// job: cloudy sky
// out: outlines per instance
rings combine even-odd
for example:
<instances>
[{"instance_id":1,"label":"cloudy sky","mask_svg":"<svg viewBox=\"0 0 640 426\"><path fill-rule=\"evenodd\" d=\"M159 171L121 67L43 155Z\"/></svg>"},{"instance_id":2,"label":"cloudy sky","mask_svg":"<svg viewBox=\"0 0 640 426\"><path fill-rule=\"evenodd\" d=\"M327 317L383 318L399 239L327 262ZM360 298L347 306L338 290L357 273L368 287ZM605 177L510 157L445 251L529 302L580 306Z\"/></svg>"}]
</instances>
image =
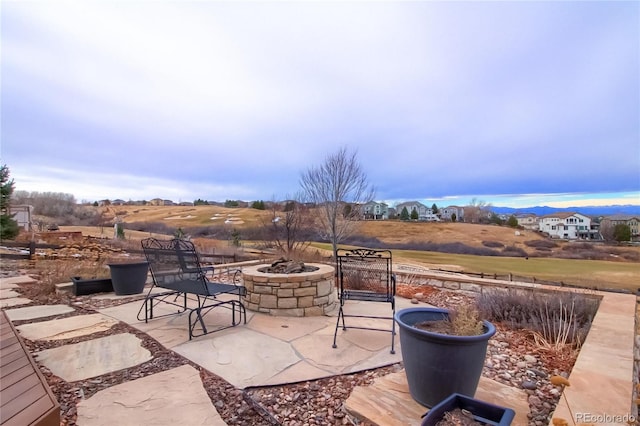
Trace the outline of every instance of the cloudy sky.
<instances>
[{"instance_id":1,"label":"cloudy sky","mask_svg":"<svg viewBox=\"0 0 640 426\"><path fill-rule=\"evenodd\" d=\"M498 205L526 206L559 203L640 204L640 2L631 1L450 2L354 1L246 2L106 1L74 2L1 2L1 161L9 166L17 190L73 193L77 200L166 198L176 201L281 199L298 191L300 174L343 146L356 153L380 199L462 203L474 197Z\"/></svg>"}]
</instances>

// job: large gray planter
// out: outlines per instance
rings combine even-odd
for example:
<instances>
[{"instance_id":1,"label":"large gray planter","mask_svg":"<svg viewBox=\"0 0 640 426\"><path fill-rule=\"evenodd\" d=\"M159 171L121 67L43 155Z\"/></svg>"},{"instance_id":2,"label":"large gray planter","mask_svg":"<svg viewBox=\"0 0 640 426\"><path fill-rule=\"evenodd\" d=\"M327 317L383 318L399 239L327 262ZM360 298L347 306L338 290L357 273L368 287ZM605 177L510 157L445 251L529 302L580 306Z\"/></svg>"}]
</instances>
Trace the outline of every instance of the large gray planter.
<instances>
[{"instance_id":1,"label":"large gray planter","mask_svg":"<svg viewBox=\"0 0 640 426\"><path fill-rule=\"evenodd\" d=\"M108 265L110 269L112 285L116 295L126 295L141 294L146 283L148 271L148 261L131 261L133 262L110 263Z\"/></svg>"},{"instance_id":2,"label":"large gray planter","mask_svg":"<svg viewBox=\"0 0 640 426\"><path fill-rule=\"evenodd\" d=\"M444 309L421 307L404 309L396 312L395 319L399 326L399 330L403 362L411 396L419 403L430 408L436 405L453 393L457 393L473 397L477 388L484 364L488 341L496 332L495 326L484 320L485 333L475 336L457 336L440 334L419 329L413 325L425 321L441 320L448 317L448 311Z\"/></svg>"}]
</instances>

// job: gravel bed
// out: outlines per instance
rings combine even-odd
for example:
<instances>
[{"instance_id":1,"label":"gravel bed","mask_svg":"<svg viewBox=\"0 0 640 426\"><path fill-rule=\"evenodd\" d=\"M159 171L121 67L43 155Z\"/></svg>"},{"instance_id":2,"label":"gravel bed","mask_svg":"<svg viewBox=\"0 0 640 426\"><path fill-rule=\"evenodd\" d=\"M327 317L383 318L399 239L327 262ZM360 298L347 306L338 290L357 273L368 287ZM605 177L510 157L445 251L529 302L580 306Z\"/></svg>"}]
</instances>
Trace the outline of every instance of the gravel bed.
<instances>
[{"instance_id":1,"label":"gravel bed","mask_svg":"<svg viewBox=\"0 0 640 426\"><path fill-rule=\"evenodd\" d=\"M76 425L76 403L108 387L186 364L190 364L200 371L203 384L213 404L225 422L230 425L327 425L364 424L351 416L344 410L344 403L356 386L370 385L375 378L401 370L401 364L340 376L279 386L259 387L240 390L214 374L192 363L185 358L165 348L153 338L121 322L109 330L68 340L51 342L24 340L31 352L117 333L131 333L141 339L144 347L152 353L153 359L138 366L69 384L55 376L44 367L40 367L61 406L62 425ZM537 346L526 331L509 330L497 323L497 333L490 341L483 375L510 386L522 389L529 395L530 426L547 425L560 395L560 390L549 382L549 376L556 374L568 375L577 355L574 351L553 352ZM74 312L56 318L94 313L97 309L134 300L140 296L125 299L96 301L89 296L42 295L37 285L20 285L19 291L27 297L37 300L36 304L66 303L75 308ZM425 301L436 306L452 307L468 301L469 297L453 292L436 290L430 287L399 286L398 294L406 297L422 291ZM27 271L12 267L3 269L0 276L18 275Z\"/></svg>"}]
</instances>

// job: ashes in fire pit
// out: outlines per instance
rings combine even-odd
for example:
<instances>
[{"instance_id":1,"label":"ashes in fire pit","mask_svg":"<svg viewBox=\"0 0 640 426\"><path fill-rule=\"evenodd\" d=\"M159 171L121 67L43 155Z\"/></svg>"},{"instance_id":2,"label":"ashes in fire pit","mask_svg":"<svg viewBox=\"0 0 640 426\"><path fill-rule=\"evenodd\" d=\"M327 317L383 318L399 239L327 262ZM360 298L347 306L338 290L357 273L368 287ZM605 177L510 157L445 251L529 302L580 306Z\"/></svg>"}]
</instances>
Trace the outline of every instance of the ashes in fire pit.
<instances>
[{"instance_id":1,"label":"ashes in fire pit","mask_svg":"<svg viewBox=\"0 0 640 426\"><path fill-rule=\"evenodd\" d=\"M257 269L259 272L268 273L276 273L289 274L307 272L312 272L317 270L320 268L313 266L308 266L303 263L304 262L298 261L289 260L282 258L270 264L270 266Z\"/></svg>"}]
</instances>

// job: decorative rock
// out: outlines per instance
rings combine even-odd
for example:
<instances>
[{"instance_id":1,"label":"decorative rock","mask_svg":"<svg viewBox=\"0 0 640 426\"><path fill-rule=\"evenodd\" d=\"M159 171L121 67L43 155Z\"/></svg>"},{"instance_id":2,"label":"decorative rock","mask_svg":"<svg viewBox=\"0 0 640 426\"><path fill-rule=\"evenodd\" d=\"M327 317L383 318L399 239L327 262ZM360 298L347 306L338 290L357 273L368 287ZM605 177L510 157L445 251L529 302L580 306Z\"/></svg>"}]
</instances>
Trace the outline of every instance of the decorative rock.
<instances>
[{"instance_id":1,"label":"decorative rock","mask_svg":"<svg viewBox=\"0 0 640 426\"><path fill-rule=\"evenodd\" d=\"M415 292L414 298L418 300L419 301L423 300L424 298L424 293L420 292L416 293Z\"/></svg>"},{"instance_id":2,"label":"decorative rock","mask_svg":"<svg viewBox=\"0 0 640 426\"><path fill-rule=\"evenodd\" d=\"M526 355L524 355L524 360L529 363L536 363L537 361L536 357L528 354Z\"/></svg>"},{"instance_id":3,"label":"decorative rock","mask_svg":"<svg viewBox=\"0 0 640 426\"><path fill-rule=\"evenodd\" d=\"M523 389L534 390L538 387L537 386L536 382L526 380L524 381L523 381L521 385Z\"/></svg>"},{"instance_id":4,"label":"decorative rock","mask_svg":"<svg viewBox=\"0 0 640 426\"><path fill-rule=\"evenodd\" d=\"M542 405L542 402L540 398L534 395L531 395L528 400L530 405L535 406L533 407L538 407Z\"/></svg>"},{"instance_id":5,"label":"decorative rock","mask_svg":"<svg viewBox=\"0 0 640 426\"><path fill-rule=\"evenodd\" d=\"M517 368L522 369L526 368L527 364L527 363L523 361L520 361L516 363Z\"/></svg>"},{"instance_id":6,"label":"decorative rock","mask_svg":"<svg viewBox=\"0 0 640 426\"><path fill-rule=\"evenodd\" d=\"M416 298L412 298L411 301L412 304L418 304L419 302L420 301Z\"/></svg>"}]
</instances>

